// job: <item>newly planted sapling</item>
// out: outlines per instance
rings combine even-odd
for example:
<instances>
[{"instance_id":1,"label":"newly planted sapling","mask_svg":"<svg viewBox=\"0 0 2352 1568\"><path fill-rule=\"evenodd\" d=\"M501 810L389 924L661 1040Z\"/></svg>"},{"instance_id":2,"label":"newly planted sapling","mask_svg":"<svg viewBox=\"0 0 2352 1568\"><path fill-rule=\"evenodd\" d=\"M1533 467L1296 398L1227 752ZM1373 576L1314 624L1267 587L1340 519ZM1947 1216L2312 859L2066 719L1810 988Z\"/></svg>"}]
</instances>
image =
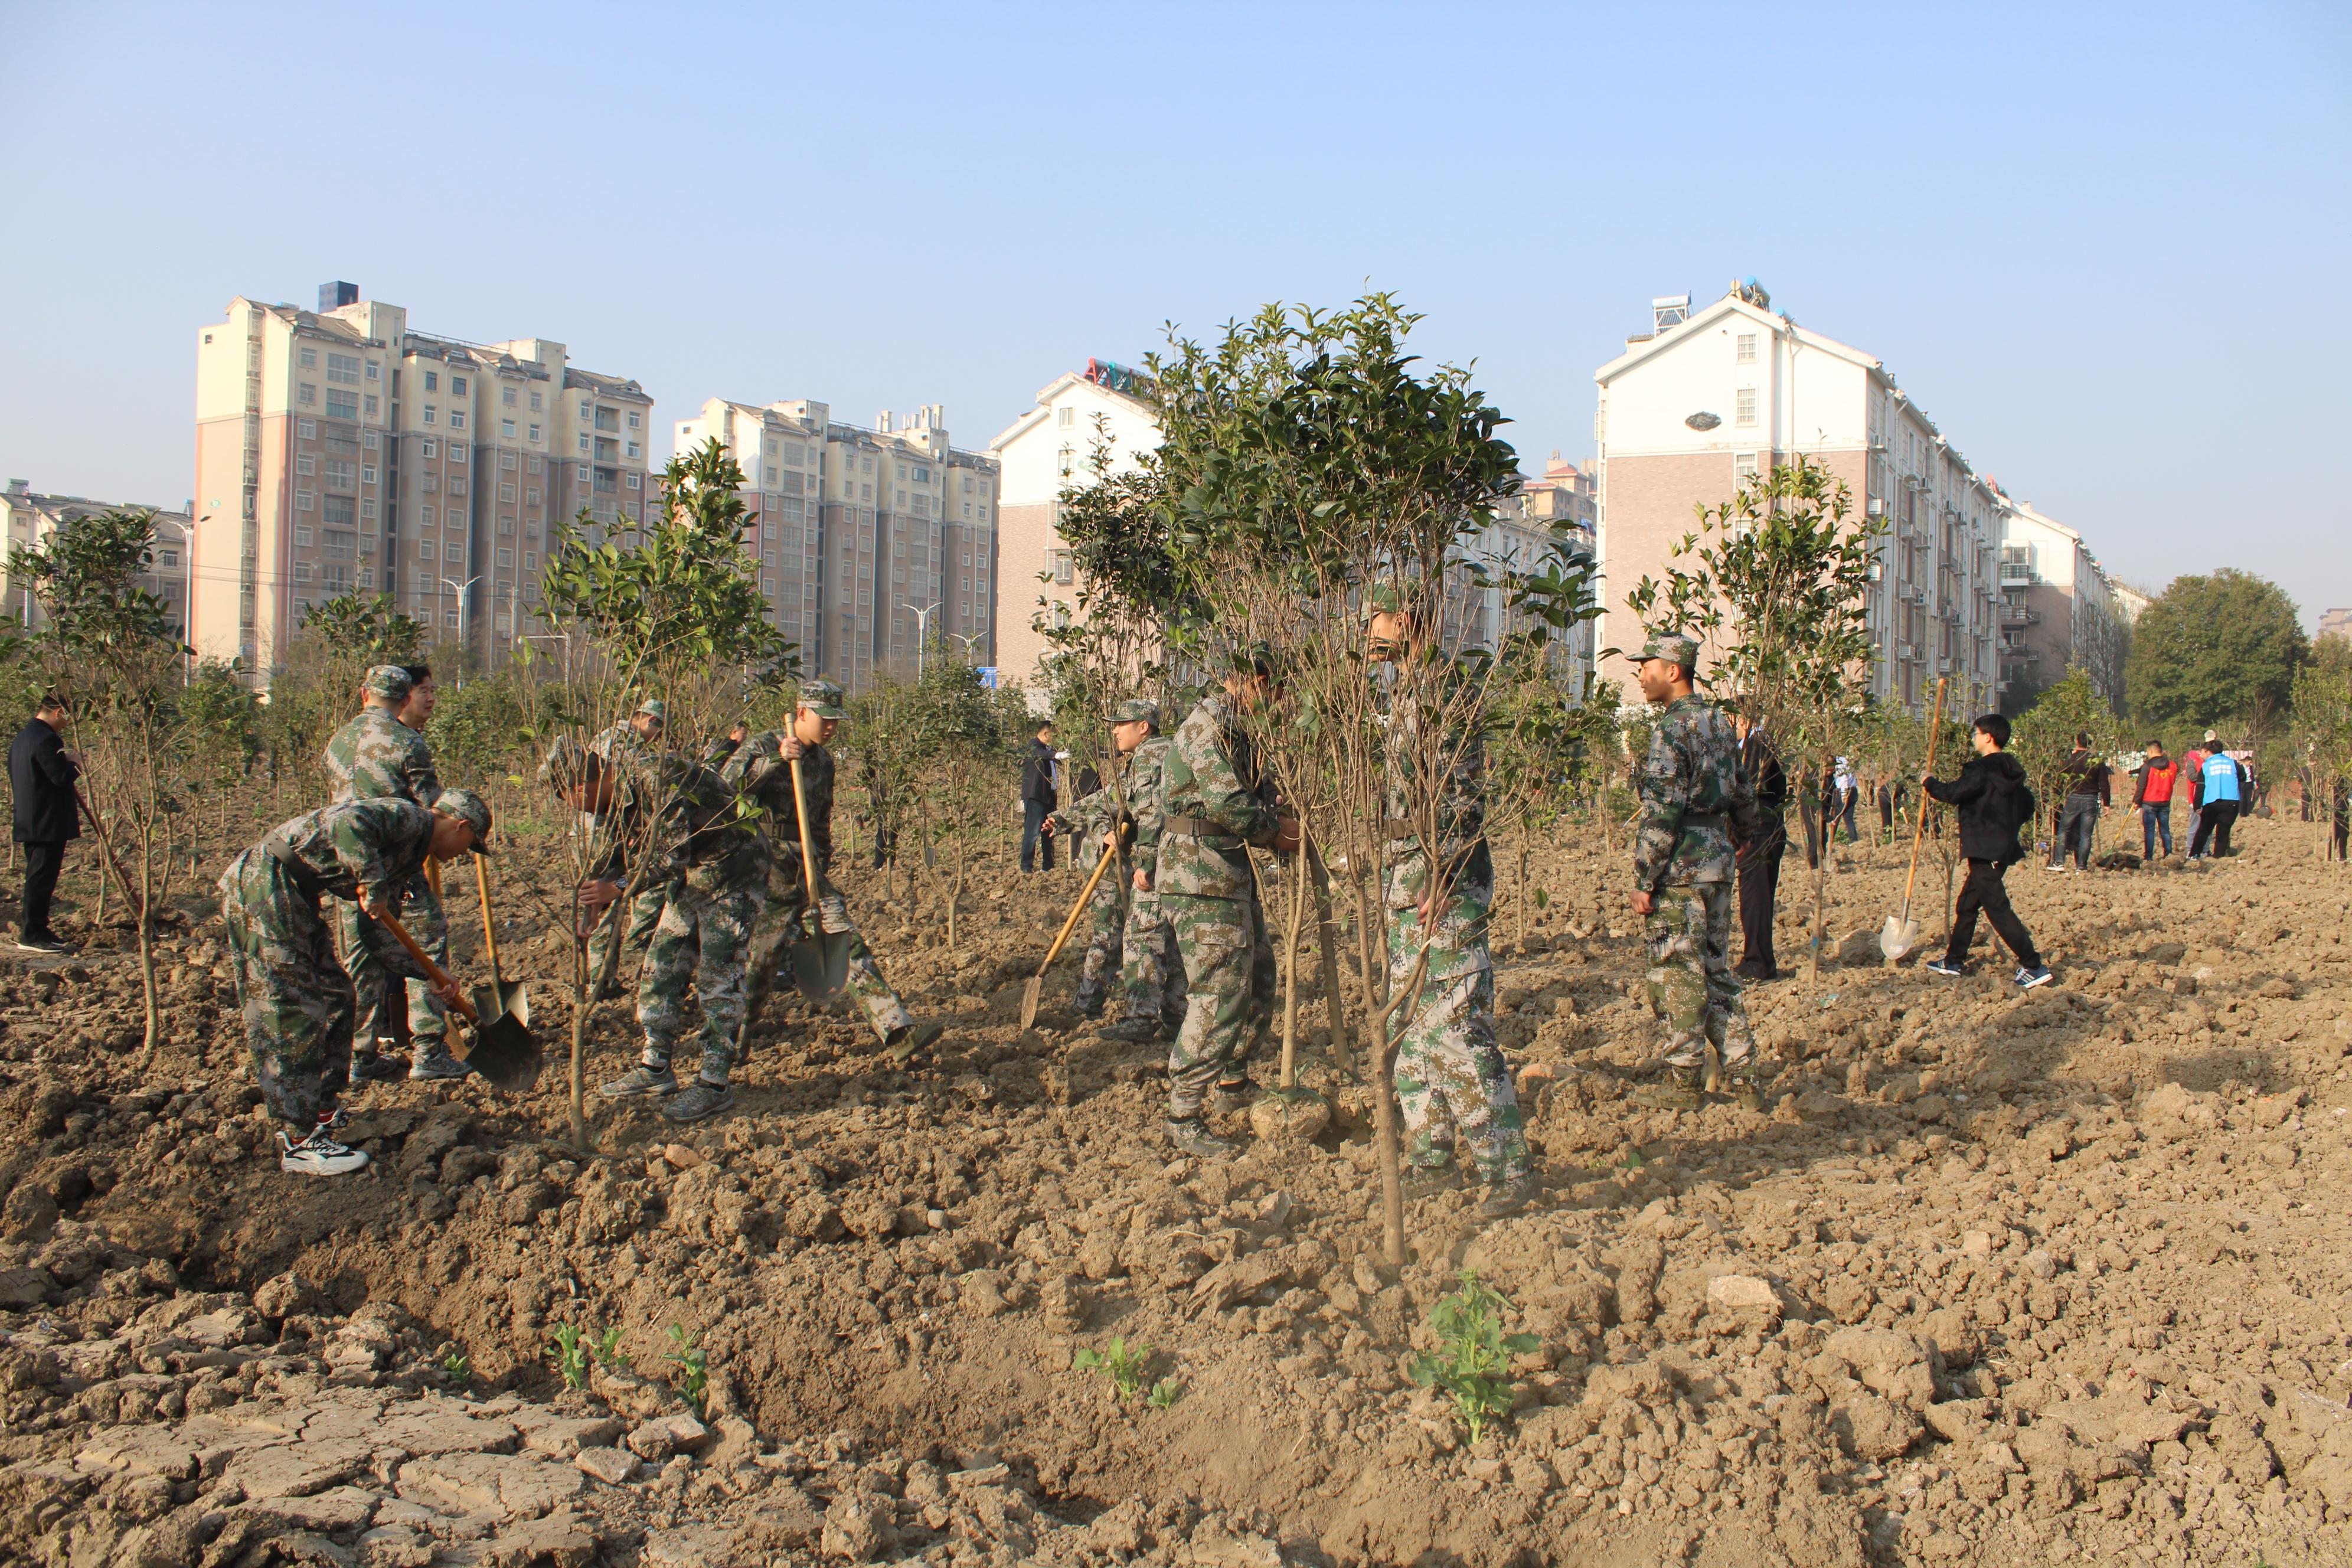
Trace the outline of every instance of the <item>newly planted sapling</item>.
<instances>
[{"instance_id":1,"label":"newly planted sapling","mask_svg":"<svg viewBox=\"0 0 2352 1568\"><path fill-rule=\"evenodd\" d=\"M566 1322L555 1326L550 1347L554 1368L568 1389L580 1390L587 1386L592 1346L576 1325Z\"/></svg>"},{"instance_id":2,"label":"newly planted sapling","mask_svg":"<svg viewBox=\"0 0 2352 1568\"><path fill-rule=\"evenodd\" d=\"M614 1371L628 1371L632 1359L619 1348L623 1331L617 1327L609 1328L592 1346L593 1358L599 1364Z\"/></svg>"},{"instance_id":3,"label":"newly planted sapling","mask_svg":"<svg viewBox=\"0 0 2352 1568\"><path fill-rule=\"evenodd\" d=\"M1171 1407L1181 1395L1182 1386L1175 1377L1171 1376L1156 1383L1146 1396L1146 1405L1155 1410L1166 1410Z\"/></svg>"},{"instance_id":4,"label":"newly planted sapling","mask_svg":"<svg viewBox=\"0 0 2352 1568\"><path fill-rule=\"evenodd\" d=\"M469 1358L463 1350L453 1346L446 1352L440 1363L440 1371L453 1383L462 1386L470 1383L472 1374Z\"/></svg>"},{"instance_id":5,"label":"newly planted sapling","mask_svg":"<svg viewBox=\"0 0 2352 1568\"><path fill-rule=\"evenodd\" d=\"M1150 1346L1139 1344L1130 1346L1123 1337L1113 1337L1106 1350L1080 1349L1073 1355L1073 1370L1101 1372L1111 1384L1117 1397L1123 1401L1134 1399L1142 1390L1146 1369L1154 1351ZM1172 1403L1175 1394L1170 1394L1169 1402Z\"/></svg>"},{"instance_id":6,"label":"newly planted sapling","mask_svg":"<svg viewBox=\"0 0 2352 1568\"><path fill-rule=\"evenodd\" d=\"M1409 1372L1416 1384L1442 1390L1453 1398L1455 1415L1474 1446L1481 1439L1488 1424L1512 1407L1509 1357L1536 1351L1540 1342L1532 1334L1504 1334L1501 1317L1510 1305L1501 1294L1479 1280L1475 1270L1465 1268L1459 1273L1460 1289L1434 1304L1427 1320L1439 1342L1436 1350L1417 1355Z\"/></svg>"},{"instance_id":7,"label":"newly planted sapling","mask_svg":"<svg viewBox=\"0 0 2352 1568\"><path fill-rule=\"evenodd\" d=\"M682 1325L674 1323L667 1331L672 1347L664 1359L680 1368L676 1385L699 1415L703 1411L708 1382L708 1352L695 1343L694 1335Z\"/></svg>"}]
</instances>

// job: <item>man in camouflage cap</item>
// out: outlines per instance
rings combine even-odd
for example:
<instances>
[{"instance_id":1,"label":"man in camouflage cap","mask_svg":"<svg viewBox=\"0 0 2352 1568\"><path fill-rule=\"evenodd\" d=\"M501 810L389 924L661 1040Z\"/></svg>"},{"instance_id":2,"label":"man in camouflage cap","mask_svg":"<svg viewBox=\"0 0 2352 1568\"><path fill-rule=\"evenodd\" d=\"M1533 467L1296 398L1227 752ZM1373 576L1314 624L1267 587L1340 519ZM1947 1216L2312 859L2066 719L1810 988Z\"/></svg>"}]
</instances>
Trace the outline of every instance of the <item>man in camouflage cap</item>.
<instances>
[{"instance_id":1,"label":"man in camouflage cap","mask_svg":"<svg viewBox=\"0 0 2352 1568\"><path fill-rule=\"evenodd\" d=\"M1485 831L1485 748L1481 696L1431 642L1425 618L1404 610L1393 588L1372 595L1366 636L1370 658L1390 670L1384 702L1386 786L1381 864L1391 994L1416 986L1399 1039L1394 1082L1407 1132L1408 1196L1424 1196L1457 1184L1454 1154L1489 1188L1478 1209L1483 1218L1502 1218L1525 1207L1538 1193L1513 1081L1496 1037L1489 923L1495 875Z\"/></svg>"},{"instance_id":2,"label":"man in camouflage cap","mask_svg":"<svg viewBox=\"0 0 2352 1568\"><path fill-rule=\"evenodd\" d=\"M639 981L637 1016L645 1041L637 1068L601 1089L611 1100L664 1097L663 1115L680 1123L700 1121L732 1108L731 1070L739 1054L751 940L765 901L769 854L754 826L745 818L734 789L699 762L677 754L640 758L625 767L591 751L564 758L549 770L550 781L568 805L596 816L610 834L606 851L581 885L577 900L585 918L595 919L623 894L635 863L641 889L657 888L662 899ZM699 1072L694 1084L681 1087L670 1065L684 1028L688 988L699 1000L702 1017Z\"/></svg>"},{"instance_id":3,"label":"man in camouflage cap","mask_svg":"<svg viewBox=\"0 0 2352 1568\"><path fill-rule=\"evenodd\" d=\"M1114 979L1119 975L1133 868L1129 844L1134 823L1132 795L1134 766L1130 759L1123 776L1047 815L1046 831L1070 840L1074 864L1087 864L1108 849L1118 859L1097 882L1090 904L1088 939L1074 1000L1080 1016L1090 1019L1101 1016ZM1157 725L1157 705L1131 699L1114 710L1110 730L1118 757L1129 760Z\"/></svg>"},{"instance_id":4,"label":"man in camouflage cap","mask_svg":"<svg viewBox=\"0 0 2352 1568\"><path fill-rule=\"evenodd\" d=\"M368 1157L336 1142L337 1101L347 1085L356 999L320 905L324 898L365 904L371 914L394 914L399 895L427 861L485 849L491 825L487 805L468 791L439 791L431 808L406 797L377 796L323 806L288 822L233 859L217 884L240 1015L263 1100L285 1128L277 1139L282 1171L331 1176L363 1167ZM377 919L367 919L358 927L358 939L371 947L381 972L424 981L424 973ZM444 1004L457 1000L454 984L438 994Z\"/></svg>"},{"instance_id":5,"label":"man in camouflage cap","mask_svg":"<svg viewBox=\"0 0 2352 1568\"><path fill-rule=\"evenodd\" d=\"M442 793L430 749L421 732L435 709L436 694L430 666L374 666L362 679L362 710L331 738L323 755L333 804L360 799L407 799L430 808ZM403 983L383 970L362 928L368 922L356 903L345 902L336 909L344 960L358 1007L350 1071L352 1083L396 1077L400 1067L387 1053L394 1037L394 988ZM449 1053L449 1016L440 998L420 979L409 978L406 1001L413 1055L408 1076L419 1080L463 1078L471 1070ZM436 889L421 868L404 886L390 890L404 925L437 963L447 967L448 932L446 912Z\"/></svg>"},{"instance_id":6,"label":"man in camouflage cap","mask_svg":"<svg viewBox=\"0 0 2352 1568\"><path fill-rule=\"evenodd\" d=\"M1163 763L1164 820L1152 877L1162 911L1175 931L1188 984L1187 1012L1171 1054L1167 1134L1179 1150L1208 1159L1232 1153L1235 1145L1208 1131L1204 1110L1239 1110L1248 1102L1247 1058L1270 1024L1276 992L1273 952L1249 853L1253 845L1289 855L1300 843L1297 820L1276 814L1272 778L1262 769L1241 719L1270 702L1277 684L1271 655L1261 647L1239 650L1222 686L1205 694L1173 736Z\"/></svg>"},{"instance_id":7,"label":"man in camouflage cap","mask_svg":"<svg viewBox=\"0 0 2352 1568\"><path fill-rule=\"evenodd\" d=\"M841 687L828 679L803 680L790 729L752 734L739 746L723 769L723 778L761 807L760 824L773 856L768 911L754 942L747 1025L757 1020L788 961L788 945L811 920L791 763L799 761L817 890L816 923L826 933L850 936L847 985L886 1048L901 1060L942 1032L937 1025L918 1026L883 974L829 877L833 855L831 826L835 771L828 742L845 716Z\"/></svg>"},{"instance_id":8,"label":"man in camouflage cap","mask_svg":"<svg viewBox=\"0 0 2352 1568\"><path fill-rule=\"evenodd\" d=\"M1660 709L1646 757L1634 780L1641 807L1634 847L1633 908L1645 921L1651 962L1648 981L1651 1005L1668 1028L1664 1079L1640 1095L1644 1101L1669 1109L1696 1110L1706 1052L1711 1045L1738 1086L1738 1099L1751 1109L1760 1105L1753 1039L1727 957L1734 908L1735 847L1763 826L1733 724L1716 705L1695 695L1697 644L1680 634L1654 633L1633 658L1643 695Z\"/></svg>"},{"instance_id":9,"label":"man in camouflage cap","mask_svg":"<svg viewBox=\"0 0 2352 1568\"><path fill-rule=\"evenodd\" d=\"M589 742L589 750L625 769L660 755L667 727L665 702L647 697L636 708L628 721L609 726ZM620 940L624 957L646 951L665 900L661 888L644 888L632 902L625 921L618 926L601 926L590 951L591 973L602 973L603 959L613 940Z\"/></svg>"},{"instance_id":10,"label":"man in camouflage cap","mask_svg":"<svg viewBox=\"0 0 2352 1568\"><path fill-rule=\"evenodd\" d=\"M1156 862L1165 823L1164 772L1171 739L1159 731L1159 705L1139 699L1123 703L1114 715L1115 732L1128 725L1141 727L1143 736L1133 744L1121 783L1133 827L1129 846L1129 907L1120 940L1122 1011L1118 1019L1102 1030L1104 1038L1139 1043L1178 1035L1186 1011L1188 994L1182 959L1174 932L1162 910L1155 881Z\"/></svg>"}]
</instances>

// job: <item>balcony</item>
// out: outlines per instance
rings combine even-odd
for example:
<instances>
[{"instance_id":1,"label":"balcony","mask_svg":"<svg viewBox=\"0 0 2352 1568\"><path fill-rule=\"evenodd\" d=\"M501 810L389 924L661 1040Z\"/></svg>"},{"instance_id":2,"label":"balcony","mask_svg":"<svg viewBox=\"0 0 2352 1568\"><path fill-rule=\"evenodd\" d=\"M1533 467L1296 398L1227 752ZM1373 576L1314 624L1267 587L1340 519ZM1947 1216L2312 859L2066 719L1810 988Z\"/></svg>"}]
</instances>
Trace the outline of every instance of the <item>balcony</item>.
<instances>
[{"instance_id":1,"label":"balcony","mask_svg":"<svg viewBox=\"0 0 2352 1568\"><path fill-rule=\"evenodd\" d=\"M2003 562L2000 568L2000 582L2002 587L2025 587L2033 585L2037 580L2031 563Z\"/></svg>"},{"instance_id":2,"label":"balcony","mask_svg":"<svg viewBox=\"0 0 2352 1568\"><path fill-rule=\"evenodd\" d=\"M2000 624L2005 627L2026 627L2039 624L2042 618L2041 612L2025 607L2002 604L2000 612Z\"/></svg>"}]
</instances>

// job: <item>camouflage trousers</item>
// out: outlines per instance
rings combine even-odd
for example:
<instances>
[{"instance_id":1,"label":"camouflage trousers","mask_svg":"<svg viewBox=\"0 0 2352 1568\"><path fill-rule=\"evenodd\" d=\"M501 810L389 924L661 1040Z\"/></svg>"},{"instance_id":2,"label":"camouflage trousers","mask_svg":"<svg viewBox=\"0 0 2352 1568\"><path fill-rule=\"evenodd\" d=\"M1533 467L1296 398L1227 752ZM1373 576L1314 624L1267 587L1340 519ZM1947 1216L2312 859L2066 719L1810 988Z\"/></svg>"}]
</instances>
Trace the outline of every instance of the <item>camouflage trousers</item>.
<instances>
[{"instance_id":1,"label":"camouflage trousers","mask_svg":"<svg viewBox=\"0 0 2352 1568\"><path fill-rule=\"evenodd\" d=\"M588 960L590 976L599 974L615 939L621 942L622 968L616 969L613 988L620 987L629 954L642 954L647 950L667 900L667 885L656 883L641 889L627 906L625 922L617 923L609 916L599 924L590 942ZM599 994L614 994L612 989Z\"/></svg>"},{"instance_id":2,"label":"camouflage trousers","mask_svg":"<svg viewBox=\"0 0 2352 1568\"><path fill-rule=\"evenodd\" d=\"M258 1085L275 1117L305 1133L333 1108L348 1082L355 1001L349 977L335 951L333 934L317 902L299 892L282 865L257 846L241 852L220 878L221 904L239 1011Z\"/></svg>"},{"instance_id":3,"label":"camouflage trousers","mask_svg":"<svg viewBox=\"0 0 2352 1568\"><path fill-rule=\"evenodd\" d=\"M716 893L698 889L682 879L670 881L648 948L639 985L637 1016L645 1034L644 1064L657 1068L669 1063L685 1025L687 994L690 985L698 998L702 1017L700 1077L710 1083L726 1083L737 1057L747 1005L747 968L765 896L761 889Z\"/></svg>"},{"instance_id":4,"label":"camouflage trousers","mask_svg":"<svg viewBox=\"0 0 2352 1568\"><path fill-rule=\"evenodd\" d=\"M1465 879L1458 883L1433 935L1424 931L1415 908L1390 909L1388 919L1389 984L1397 989L1411 984L1417 966L1424 971L1399 1038L1393 1079L1406 1134L1405 1158L1411 1165L1439 1168L1458 1147L1464 1166L1492 1184L1516 1181L1532 1166L1513 1081L1496 1039L1494 1023L1494 984L1487 934L1491 882ZM1421 964L1423 940L1428 941L1427 964Z\"/></svg>"},{"instance_id":5,"label":"camouflage trousers","mask_svg":"<svg viewBox=\"0 0 2352 1568\"><path fill-rule=\"evenodd\" d=\"M1247 1058L1267 1033L1276 1007L1276 974L1270 936L1255 897L1234 900L1167 892L1159 894L1160 910L1174 932L1188 990L1184 1017L1170 1055L1170 1117L1181 1121L1197 1117L1214 1085L1245 1083Z\"/></svg>"},{"instance_id":6,"label":"camouflage trousers","mask_svg":"<svg viewBox=\"0 0 2352 1568\"><path fill-rule=\"evenodd\" d=\"M1121 942L1121 988L1124 995L1123 1020L1162 1024L1172 1031L1180 1027L1187 1009L1188 986L1181 956L1171 924L1161 909L1160 897L1156 891L1139 889L1131 891Z\"/></svg>"},{"instance_id":7,"label":"camouflage trousers","mask_svg":"<svg viewBox=\"0 0 2352 1568\"><path fill-rule=\"evenodd\" d=\"M380 1043L394 1038L393 997L402 981L388 973L362 929L373 925L357 903L337 900L336 914L344 969L352 983L358 1010L352 1036L360 1055L373 1055ZM398 890L402 900L397 917L418 943L446 972L449 966L447 918L442 900L421 871ZM446 1050L449 1026L446 1004L422 980L406 980L408 1026L419 1058Z\"/></svg>"},{"instance_id":8,"label":"camouflage trousers","mask_svg":"<svg viewBox=\"0 0 2352 1568\"><path fill-rule=\"evenodd\" d=\"M1128 891L1125 867L1116 858L1104 873L1091 898L1087 920L1087 942L1074 1000L1078 1011L1089 1016L1099 1016L1113 984L1122 973L1123 937L1128 915Z\"/></svg>"},{"instance_id":9,"label":"camouflage trousers","mask_svg":"<svg viewBox=\"0 0 2352 1568\"><path fill-rule=\"evenodd\" d=\"M753 945L749 1019L756 1022L779 983L791 984L789 945L800 936L807 900L806 887L796 860L780 856L772 874L766 909ZM848 912L841 892L820 880L817 913L821 931L851 936L845 982L879 1040L887 1041L895 1030L912 1026L913 1018L888 982Z\"/></svg>"},{"instance_id":10,"label":"camouflage trousers","mask_svg":"<svg viewBox=\"0 0 2352 1568\"><path fill-rule=\"evenodd\" d=\"M1726 1070L1748 1066L1754 1056L1754 1044L1738 981L1730 971L1727 953L1735 904L1734 884L1727 881L1660 889L1646 923L1650 965L1646 978L1652 1011L1665 1023L1668 1037L1664 1062L1675 1069L1703 1067L1706 1047L1713 1044Z\"/></svg>"}]
</instances>

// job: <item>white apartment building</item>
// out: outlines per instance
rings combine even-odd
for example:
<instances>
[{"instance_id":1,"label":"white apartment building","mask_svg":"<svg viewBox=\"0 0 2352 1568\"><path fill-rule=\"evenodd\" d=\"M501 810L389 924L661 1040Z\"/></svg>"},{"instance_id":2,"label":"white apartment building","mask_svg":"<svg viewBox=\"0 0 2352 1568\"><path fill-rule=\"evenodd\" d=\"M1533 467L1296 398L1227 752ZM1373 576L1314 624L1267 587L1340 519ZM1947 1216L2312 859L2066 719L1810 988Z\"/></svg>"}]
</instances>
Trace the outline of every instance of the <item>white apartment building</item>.
<instances>
[{"instance_id":1,"label":"white apartment building","mask_svg":"<svg viewBox=\"0 0 2352 1568\"><path fill-rule=\"evenodd\" d=\"M2030 708L2038 693L2078 665L2089 674L2095 689L2123 712L2123 676L2128 628L2137 613L2126 601L2140 597L2116 583L2074 529L1999 492L2000 526L1999 692L2000 711L2013 715Z\"/></svg>"},{"instance_id":2,"label":"white apartment building","mask_svg":"<svg viewBox=\"0 0 2352 1568\"><path fill-rule=\"evenodd\" d=\"M761 586L781 632L799 643L804 668L856 691L869 688L878 674L913 675L926 636L946 652L985 667L994 659L998 467L992 458L952 447L940 405L926 405L908 417L884 412L871 429L836 421L825 403L802 400L756 405L712 397L675 426L675 449L682 455L710 438L719 439L746 473L745 502L758 514L754 533Z\"/></svg>"},{"instance_id":3,"label":"white apartment building","mask_svg":"<svg viewBox=\"0 0 2352 1568\"><path fill-rule=\"evenodd\" d=\"M348 592L390 593L395 605L493 664L533 629L551 522L586 512L597 531L643 517L652 401L636 382L574 368L562 343L533 338L482 345L410 331L404 308L362 299L352 284L322 285L317 311L238 297L197 339L195 585L189 638L205 658L238 658L266 680L312 605Z\"/></svg>"},{"instance_id":4,"label":"white apartment building","mask_svg":"<svg viewBox=\"0 0 2352 1568\"><path fill-rule=\"evenodd\" d=\"M7 557L16 550L43 548L60 525L74 519L117 510L152 510L154 532L149 570L137 579L137 585L163 599L172 623L184 627L191 576L187 542L194 522L190 513L142 503L110 503L86 498L34 491L26 479L10 478L0 490L0 612L27 630L37 630L47 619L28 583L17 581L7 570Z\"/></svg>"},{"instance_id":5,"label":"white apartment building","mask_svg":"<svg viewBox=\"0 0 2352 1568\"><path fill-rule=\"evenodd\" d=\"M1996 696L1996 557L2001 535L2000 498L1874 357L1774 314L1766 292L1750 279L1696 310L1687 294L1653 300L1651 331L1628 338L1626 352L1597 370L1598 536L1606 611L1597 628L1600 646L1634 648L1643 634L1625 598L1643 576L1661 574L1679 541L1696 528L1695 509L1727 501L1744 480L1801 454L1826 467L1850 487L1855 516L1889 520L1870 617L1879 655L1871 680L1878 696L1918 708L1941 676L1951 679L1949 707L1981 712Z\"/></svg>"}]
</instances>

